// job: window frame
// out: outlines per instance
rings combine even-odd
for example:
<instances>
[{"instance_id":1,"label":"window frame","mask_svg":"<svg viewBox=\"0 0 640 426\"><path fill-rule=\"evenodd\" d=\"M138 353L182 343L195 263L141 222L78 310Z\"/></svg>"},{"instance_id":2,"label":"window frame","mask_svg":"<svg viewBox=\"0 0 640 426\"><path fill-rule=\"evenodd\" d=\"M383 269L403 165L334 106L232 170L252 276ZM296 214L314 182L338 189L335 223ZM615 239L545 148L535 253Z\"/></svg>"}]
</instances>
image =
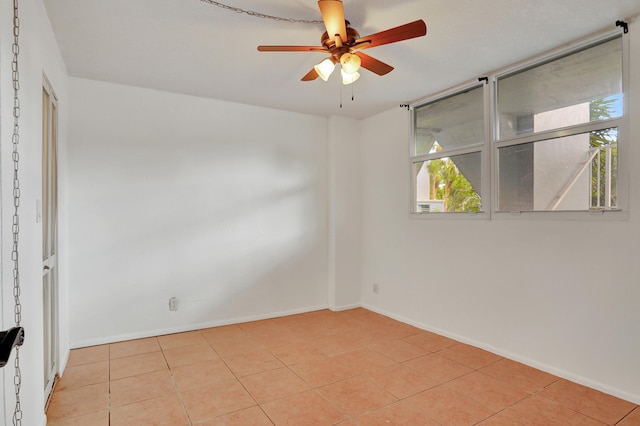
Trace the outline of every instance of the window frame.
<instances>
[{"instance_id":1,"label":"window frame","mask_svg":"<svg viewBox=\"0 0 640 426\"><path fill-rule=\"evenodd\" d=\"M410 175L410 219L490 219L519 220L526 219L545 220L629 220L629 194L628 153L630 142L628 131L629 93L629 36L617 27L613 30L590 35L576 41L488 73L486 79L483 104L484 110L485 140L481 149L482 199L483 213L440 212L436 213L416 212L416 188L414 164L425 159L428 155L415 156L415 108L478 87L484 78L462 84L410 103L409 171ZM510 137L498 141L497 85L499 79L524 71L612 40L620 38L622 46L622 97L623 113L621 117ZM615 209L605 210L560 210L502 211L498 209L498 190L499 180L498 157L500 148L522 144L539 142L551 139L573 135L611 127L618 127L618 137L617 204ZM447 151L447 156L478 151L467 145L464 149Z\"/></svg>"},{"instance_id":2,"label":"window frame","mask_svg":"<svg viewBox=\"0 0 640 426\"><path fill-rule=\"evenodd\" d=\"M410 175L411 192L409 209L411 217L423 219L489 219L491 206L490 196L491 191L490 178L490 170L487 166L490 160L489 146L490 134L487 124L489 119L488 112L488 86L485 82L476 80L462 84L438 93L411 104L410 125L411 131L409 144L410 156L410 165L409 169ZM478 212L417 212L417 188L415 164L421 162L447 157L475 153L479 152L481 157L481 190L482 210ZM483 129L483 142L464 146L460 148L448 149L438 154L425 154L415 155L415 136L417 130L415 126L415 109L425 105L449 98L482 87Z\"/></svg>"}]
</instances>

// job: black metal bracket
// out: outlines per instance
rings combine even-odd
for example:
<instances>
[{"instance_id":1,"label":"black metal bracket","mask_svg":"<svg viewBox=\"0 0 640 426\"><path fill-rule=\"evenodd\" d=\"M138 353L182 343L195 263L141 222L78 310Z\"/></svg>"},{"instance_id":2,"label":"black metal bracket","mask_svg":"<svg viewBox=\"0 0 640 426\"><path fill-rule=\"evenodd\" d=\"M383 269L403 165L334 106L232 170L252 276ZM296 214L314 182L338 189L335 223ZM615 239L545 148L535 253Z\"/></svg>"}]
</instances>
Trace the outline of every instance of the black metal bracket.
<instances>
[{"instance_id":1,"label":"black metal bracket","mask_svg":"<svg viewBox=\"0 0 640 426\"><path fill-rule=\"evenodd\" d=\"M408 104L400 104L400 106L401 108L405 108L406 110L410 110L410 105Z\"/></svg>"},{"instance_id":2,"label":"black metal bracket","mask_svg":"<svg viewBox=\"0 0 640 426\"><path fill-rule=\"evenodd\" d=\"M487 83L488 85L489 81L488 77L484 76L486 77L482 77L478 78L479 83L480 82L484 81L486 85Z\"/></svg>"},{"instance_id":3,"label":"black metal bracket","mask_svg":"<svg viewBox=\"0 0 640 426\"><path fill-rule=\"evenodd\" d=\"M14 347L23 345L24 339L24 329L21 327L15 327L5 331L0 331L0 368L5 366L10 358L11 352Z\"/></svg>"},{"instance_id":4,"label":"black metal bracket","mask_svg":"<svg viewBox=\"0 0 640 426\"><path fill-rule=\"evenodd\" d=\"M623 29L623 31L625 34L628 33L628 23L624 21L620 20L617 20L616 22L616 26L624 28Z\"/></svg>"}]
</instances>

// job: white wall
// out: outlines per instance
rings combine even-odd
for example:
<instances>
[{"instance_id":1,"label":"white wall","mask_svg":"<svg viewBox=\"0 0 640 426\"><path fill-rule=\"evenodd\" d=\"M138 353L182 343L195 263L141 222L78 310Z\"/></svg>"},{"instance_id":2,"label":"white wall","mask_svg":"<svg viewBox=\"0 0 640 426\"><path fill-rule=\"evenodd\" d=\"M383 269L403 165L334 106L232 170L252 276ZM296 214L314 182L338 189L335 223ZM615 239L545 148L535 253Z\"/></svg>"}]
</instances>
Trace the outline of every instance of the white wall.
<instances>
[{"instance_id":1,"label":"white wall","mask_svg":"<svg viewBox=\"0 0 640 426\"><path fill-rule=\"evenodd\" d=\"M100 82L70 78L71 109L68 160L69 257L71 341L74 347L327 307L327 118L323 118ZM178 312L168 311L169 297L178 298Z\"/></svg>"},{"instance_id":2,"label":"white wall","mask_svg":"<svg viewBox=\"0 0 640 426\"><path fill-rule=\"evenodd\" d=\"M333 116L329 119L328 128L329 162L329 257L328 268L329 306L336 311L360 305L361 297L361 228L360 224L361 212L361 159L362 155L361 132L361 121Z\"/></svg>"},{"instance_id":3,"label":"white wall","mask_svg":"<svg viewBox=\"0 0 640 426\"><path fill-rule=\"evenodd\" d=\"M363 124L363 219L363 302L367 307L497 352L562 376L638 403L640 399L640 340L637 336L640 329L640 284L640 152L635 144L640 134L640 23L631 23L631 86L628 90L631 144L629 153L631 196L629 221L486 220L417 220L409 218L409 164L408 157L409 119L407 111L396 109L365 120ZM372 283L380 284L380 294L372 294Z\"/></svg>"},{"instance_id":4,"label":"white wall","mask_svg":"<svg viewBox=\"0 0 640 426\"><path fill-rule=\"evenodd\" d=\"M21 190L19 256L20 261L22 325L25 329L25 342L20 351L22 382L20 395L24 426L45 425L44 416L42 282L42 231L41 224L36 223L36 200L41 198L41 154L42 138L41 115L43 72L47 75L58 96L60 121L59 134L62 151L66 140L67 94L67 76L42 1L21 1L19 5L21 26L19 66L20 74L20 186ZM2 278L1 329L6 330L14 325L14 306L11 252L12 240L11 234L13 207L12 193L13 165L11 156L13 123L12 113L13 101L13 89L11 80L12 39L12 2L4 1L0 3L0 108L1 230L2 234L1 261ZM15 402L13 379L13 356L8 365L0 371L2 382L0 401L0 423L12 424L12 418ZM65 274L61 267L60 303L62 312L60 337L62 342L68 342ZM68 345L63 345L61 352L62 356L68 352ZM62 170L59 183L64 186L65 176ZM62 234L66 232L64 222L59 229Z\"/></svg>"}]
</instances>

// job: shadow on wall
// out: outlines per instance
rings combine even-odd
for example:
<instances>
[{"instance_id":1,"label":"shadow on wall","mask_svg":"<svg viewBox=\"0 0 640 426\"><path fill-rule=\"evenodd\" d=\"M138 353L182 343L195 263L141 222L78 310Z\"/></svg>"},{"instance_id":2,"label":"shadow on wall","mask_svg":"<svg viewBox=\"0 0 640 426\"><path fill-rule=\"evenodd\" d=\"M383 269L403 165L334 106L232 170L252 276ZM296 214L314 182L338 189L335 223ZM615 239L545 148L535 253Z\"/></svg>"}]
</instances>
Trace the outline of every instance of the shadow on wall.
<instances>
[{"instance_id":1,"label":"shadow on wall","mask_svg":"<svg viewBox=\"0 0 640 426\"><path fill-rule=\"evenodd\" d=\"M211 143L207 144L162 146L155 150L128 151L124 156L114 147L102 146L93 153L93 161L83 171L83 184L75 184L75 216L79 219L72 222L74 244L70 259L72 283L72 335L74 341L106 338L280 312L326 304L326 228L324 176L313 146L282 141L263 146L254 142L247 146ZM168 312L169 297L178 298L178 312Z\"/></svg>"}]
</instances>

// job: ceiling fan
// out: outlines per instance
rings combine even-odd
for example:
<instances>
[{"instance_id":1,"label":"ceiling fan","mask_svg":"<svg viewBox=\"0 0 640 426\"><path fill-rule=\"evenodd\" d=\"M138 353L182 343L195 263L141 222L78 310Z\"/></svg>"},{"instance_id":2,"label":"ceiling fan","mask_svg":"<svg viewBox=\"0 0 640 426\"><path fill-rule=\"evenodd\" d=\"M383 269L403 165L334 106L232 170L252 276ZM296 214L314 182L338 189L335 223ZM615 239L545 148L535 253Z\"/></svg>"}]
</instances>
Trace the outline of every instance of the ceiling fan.
<instances>
[{"instance_id":1,"label":"ceiling fan","mask_svg":"<svg viewBox=\"0 0 640 426\"><path fill-rule=\"evenodd\" d=\"M258 51L267 52L287 51L292 52L327 52L330 56L314 67L300 80L305 81L311 81L319 77L326 81L337 63L341 63L341 71L344 85L352 83L360 77L358 71L360 67L367 69L378 75L385 75L395 68L361 52L361 50L418 37L426 35L426 25L423 20L419 20L363 37L345 20L342 0L319 0L318 4L326 29L321 38L321 46L291 46L287 45L277 46L258 46Z\"/></svg>"}]
</instances>

